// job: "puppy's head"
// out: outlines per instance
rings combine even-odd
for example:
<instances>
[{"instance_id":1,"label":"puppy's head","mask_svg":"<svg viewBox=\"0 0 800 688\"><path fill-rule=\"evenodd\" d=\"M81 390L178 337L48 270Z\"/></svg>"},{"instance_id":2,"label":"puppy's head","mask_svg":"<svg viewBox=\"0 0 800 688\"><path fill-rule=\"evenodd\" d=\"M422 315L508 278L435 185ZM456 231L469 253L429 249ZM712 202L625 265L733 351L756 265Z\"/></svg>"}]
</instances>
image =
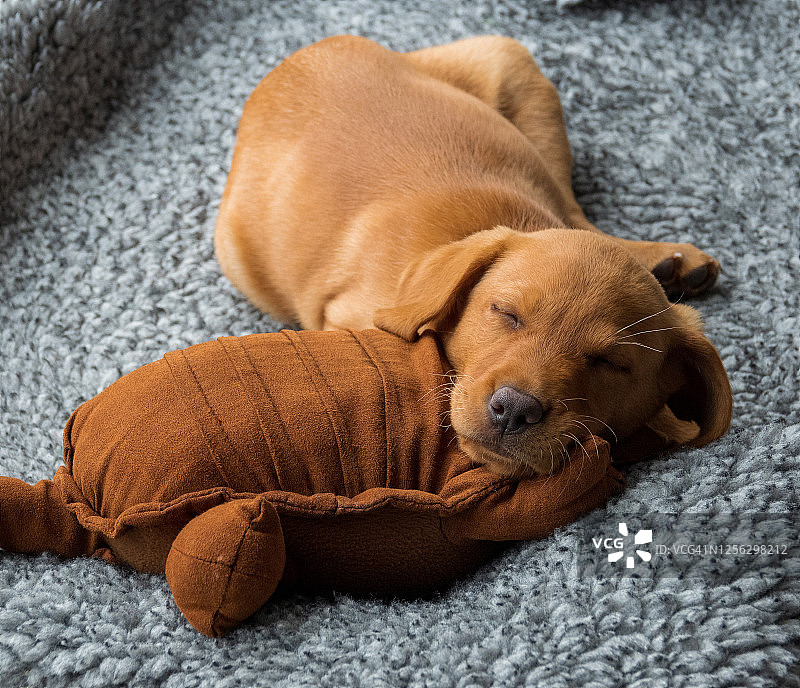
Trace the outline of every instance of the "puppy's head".
<instances>
[{"instance_id":1,"label":"puppy's head","mask_svg":"<svg viewBox=\"0 0 800 688\"><path fill-rule=\"evenodd\" d=\"M457 374L451 390L451 421L462 447L474 460L499 473L520 476L551 473L561 467L572 446L590 434L605 436L612 444L617 459L636 458L673 445L701 446L721 436L730 424L732 401L729 383L718 353L703 334L700 316L686 305L669 303L659 283L633 256L606 237L585 231L552 229L528 234L499 226L434 250L403 273L395 306L377 311L375 325L412 341L423 329L439 330L445 350Z\"/></svg>"}]
</instances>

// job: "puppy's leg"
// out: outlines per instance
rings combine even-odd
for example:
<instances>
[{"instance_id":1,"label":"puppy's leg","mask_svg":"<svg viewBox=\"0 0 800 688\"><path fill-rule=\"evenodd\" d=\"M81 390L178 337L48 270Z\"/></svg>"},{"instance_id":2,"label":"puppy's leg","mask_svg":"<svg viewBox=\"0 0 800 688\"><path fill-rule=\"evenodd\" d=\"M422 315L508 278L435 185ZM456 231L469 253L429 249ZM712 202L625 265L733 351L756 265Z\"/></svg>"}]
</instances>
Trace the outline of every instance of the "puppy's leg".
<instances>
[{"instance_id":1,"label":"puppy's leg","mask_svg":"<svg viewBox=\"0 0 800 688\"><path fill-rule=\"evenodd\" d=\"M565 207L565 223L573 227L604 234L587 220L574 196L571 178L572 158L565 128L560 100L554 86L541 72L527 49L515 40L498 36L481 36L405 54L405 58L418 69L473 95L497 110L517 127L533 144L559 188ZM654 274L671 296L700 294L714 284L719 272L719 263L692 245L686 244L622 240L606 235L629 251Z\"/></svg>"}]
</instances>

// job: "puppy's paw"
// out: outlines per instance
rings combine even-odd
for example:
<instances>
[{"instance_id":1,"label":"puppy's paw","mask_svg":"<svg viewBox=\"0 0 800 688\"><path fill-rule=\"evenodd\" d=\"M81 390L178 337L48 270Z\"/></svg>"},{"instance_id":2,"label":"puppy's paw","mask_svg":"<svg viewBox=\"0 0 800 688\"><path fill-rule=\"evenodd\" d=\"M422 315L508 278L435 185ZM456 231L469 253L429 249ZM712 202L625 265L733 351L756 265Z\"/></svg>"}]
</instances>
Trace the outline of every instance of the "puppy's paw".
<instances>
[{"instance_id":1,"label":"puppy's paw","mask_svg":"<svg viewBox=\"0 0 800 688\"><path fill-rule=\"evenodd\" d=\"M703 293L715 283L720 270L720 263L690 244L662 244L661 258L657 257L652 266L651 271L661 284L669 297L673 298L681 296L690 297Z\"/></svg>"}]
</instances>

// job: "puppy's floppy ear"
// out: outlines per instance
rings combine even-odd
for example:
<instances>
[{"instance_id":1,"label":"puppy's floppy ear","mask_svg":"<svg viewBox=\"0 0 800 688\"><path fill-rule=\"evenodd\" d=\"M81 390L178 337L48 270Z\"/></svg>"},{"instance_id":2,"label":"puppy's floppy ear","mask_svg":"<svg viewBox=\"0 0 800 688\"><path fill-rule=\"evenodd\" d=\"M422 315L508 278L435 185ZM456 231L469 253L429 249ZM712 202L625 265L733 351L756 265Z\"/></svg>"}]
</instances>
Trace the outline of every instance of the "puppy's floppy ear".
<instances>
[{"instance_id":1,"label":"puppy's floppy ear","mask_svg":"<svg viewBox=\"0 0 800 688\"><path fill-rule=\"evenodd\" d=\"M623 463L635 462L669 448L679 446L702 446L722 436L730 424L732 412L732 395L727 375L717 351L704 335L700 316L693 308L674 303L671 308L678 320L672 345L660 372L662 389L668 393L667 402L640 428L617 444L613 450L614 460Z\"/></svg>"},{"instance_id":2,"label":"puppy's floppy ear","mask_svg":"<svg viewBox=\"0 0 800 688\"><path fill-rule=\"evenodd\" d=\"M732 395L729 381L718 352L703 334L701 322L696 310L681 304L673 304L672 309L681 322L661 372L662 386L670 392L667 403L646 425L672 445L702 446L722 436L730 425L732 414Z\"/></svg>"},{"instance_id":3,"label":"puppy's floppy ear","mask_svg":"<svg viewBox=\"0 0 800 688\"><path fill-rule=\"evenodd\" d=\"M374 324L379 328L400 336L409 341L414 341L425 324L435 329L440 328L460 311L470 291L491 265L505 250L509 239L515 232L507 227L497 227L473 234L465 238L432 250L407 268L400 278L394 306L377 310L374 316Z\"/></svg>"}]
</instances>

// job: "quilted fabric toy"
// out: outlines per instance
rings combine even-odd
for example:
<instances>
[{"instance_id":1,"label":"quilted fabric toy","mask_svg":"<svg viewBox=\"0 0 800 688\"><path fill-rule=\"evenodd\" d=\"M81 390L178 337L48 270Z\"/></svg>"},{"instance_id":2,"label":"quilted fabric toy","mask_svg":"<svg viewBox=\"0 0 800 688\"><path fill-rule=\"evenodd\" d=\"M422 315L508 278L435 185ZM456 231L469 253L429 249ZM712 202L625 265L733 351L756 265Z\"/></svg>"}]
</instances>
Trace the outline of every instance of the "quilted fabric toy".
<instances>
[{"instance_id":1,"label":"quilted fabric toy","mask_svg":"<svg viewBox=\"0 0 800 688\"><path fill-rule=\"evenodd\" d=\"M419 593L444 584L483 561L501 541L543 537L605 501L622 488L622 476L612 467L607 443L592 437L574 452L569 465L556 476L519 481L498 476L474 464L458 447L451 429L440 425L448 401L430 393L450 367L430 332L412 344L376 329L357 332L284 332L224 338L174 352L123 377L73 412L64 430L64 462L53 479L30 485L10 477L0 478L0 548L20 552L51 551L66 556L94 555L144 571L165 573L177 604L191 624L206 635L220 636L252 614L270 598L278 584L392 594Z\"/></svg>"}]
</instances>

